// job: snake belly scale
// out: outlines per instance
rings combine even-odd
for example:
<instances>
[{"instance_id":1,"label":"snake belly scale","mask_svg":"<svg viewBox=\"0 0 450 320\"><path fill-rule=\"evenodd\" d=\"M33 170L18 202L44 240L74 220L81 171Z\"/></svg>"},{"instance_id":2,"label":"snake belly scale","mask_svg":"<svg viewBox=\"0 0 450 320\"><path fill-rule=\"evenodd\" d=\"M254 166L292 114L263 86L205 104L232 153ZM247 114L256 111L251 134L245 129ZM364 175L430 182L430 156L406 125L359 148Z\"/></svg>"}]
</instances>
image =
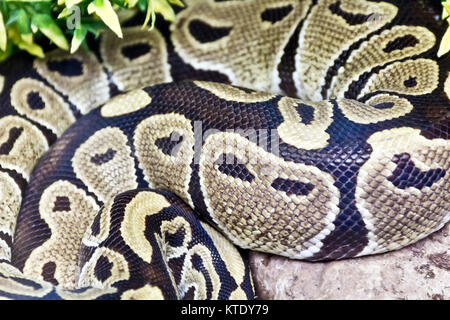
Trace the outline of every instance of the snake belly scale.
<instances>
[{"instance_id":1,"label":"snake belly scale","mask_svg":"<svg viewBox=\"0 0 450 320\"><path fill-rule=\"evenodd\" d=\"M0 297L7 299L250 299L256 297L247 257L248 249L311 261L342 259L396 250L421 239L444 226L450 220L450 124L450 56L437 57L438 45L446 27L428 1L304 0L257 0L235 1L190 0L171 25L158 21L158 28L150 32L135 26L140 17L133 18L124 29L124 41L105 31L99 40L89 39L91 51L80 50L72 56L55 49L39 60L21 53L0 65Z\"/></svg>"}]
</instances>

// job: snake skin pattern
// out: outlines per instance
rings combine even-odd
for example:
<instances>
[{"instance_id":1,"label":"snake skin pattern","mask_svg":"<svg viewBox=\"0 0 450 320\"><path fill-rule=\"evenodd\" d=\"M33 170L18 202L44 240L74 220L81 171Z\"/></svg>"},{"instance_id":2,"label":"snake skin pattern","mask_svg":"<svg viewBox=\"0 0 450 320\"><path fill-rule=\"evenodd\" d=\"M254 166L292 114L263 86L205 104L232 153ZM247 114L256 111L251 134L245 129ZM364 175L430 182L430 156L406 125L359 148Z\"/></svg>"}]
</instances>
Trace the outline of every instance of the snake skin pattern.
<instances>
[{"instance_id":1,"label":"snake skin pattern","mask_svg":"<svg viewBox=\"0 0 450 320\"><path fill-rule=\"evenodd\" d=\"M394 250L415 242L444 226L450 220L450 112L450 55L437 58L437 50L446 26L426 1L302 0L267 0L223 1L189 1L171 26L160 20L156 30L143 32L133 19L126 23L123 41L106 31L99 40L89 39L92 51L80 50L72 56L56 49L41 60L21 53L0 65L0 296L9 299L251 299L255 296L245 248L310 261L348 258Z\"/></svg>"}]
</instances>

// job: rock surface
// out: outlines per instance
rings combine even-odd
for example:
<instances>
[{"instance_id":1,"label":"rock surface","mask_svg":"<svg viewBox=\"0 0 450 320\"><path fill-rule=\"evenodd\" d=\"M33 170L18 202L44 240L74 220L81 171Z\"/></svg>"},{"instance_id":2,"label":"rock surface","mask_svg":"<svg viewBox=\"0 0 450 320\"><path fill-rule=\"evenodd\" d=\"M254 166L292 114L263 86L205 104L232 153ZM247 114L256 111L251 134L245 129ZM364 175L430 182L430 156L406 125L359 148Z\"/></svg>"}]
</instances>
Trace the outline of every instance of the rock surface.
<instances>
[{"instance_id":1,"label":"rock surface","mask_svg":"<svg viewBox=\"0 0 450 320\"><path fill-rule=\"evenodd\" d=\"M314 263L291 260L282 257L254 252L250 254L250 261L258 298L263 299L370 299L450 299L450 223L443 228L429 237L403 249L397 251L379 255L322 263Z\"/></svg>"}]
</instances>

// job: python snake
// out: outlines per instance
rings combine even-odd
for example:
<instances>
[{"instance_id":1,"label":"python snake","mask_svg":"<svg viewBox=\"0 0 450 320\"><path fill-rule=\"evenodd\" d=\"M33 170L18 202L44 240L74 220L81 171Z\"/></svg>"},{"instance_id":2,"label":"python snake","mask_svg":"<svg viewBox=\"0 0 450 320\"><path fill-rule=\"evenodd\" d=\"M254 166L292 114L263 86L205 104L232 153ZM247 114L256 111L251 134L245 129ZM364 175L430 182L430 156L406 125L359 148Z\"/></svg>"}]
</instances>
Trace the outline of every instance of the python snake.
<instances>
[{"instance_id":1,"label":"python snake","mask_svg":"<svg viewBox=\"0 0 450 320\"><path fill-rule=\"evenodd\" d=\"M98 40L89 39L90 51L80 50L73 55L55 49L39 60L21 53L0 65L0 297L8 299L249 299L255 297L246 248L311 261L349 258L395 250L415 242L444 226L450 220L450 124L450 56L437 57L438 46L446 27L426 1L306 0L267 0L221 1L189 1L171 25L159 20L157 29L149 32L128 22L123 41L107 31Z\"/></svg>"}]
</instances>

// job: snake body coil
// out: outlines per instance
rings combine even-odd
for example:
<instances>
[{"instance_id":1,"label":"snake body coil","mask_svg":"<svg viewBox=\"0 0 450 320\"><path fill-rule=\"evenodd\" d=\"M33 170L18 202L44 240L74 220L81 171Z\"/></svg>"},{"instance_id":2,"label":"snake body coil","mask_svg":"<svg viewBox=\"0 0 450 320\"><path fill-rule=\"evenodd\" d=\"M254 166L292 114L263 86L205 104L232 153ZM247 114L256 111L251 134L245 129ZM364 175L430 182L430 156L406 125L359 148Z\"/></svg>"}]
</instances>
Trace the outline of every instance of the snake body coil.
<instances>
[{"instance_id":1,"label":"snake body coil","mask_svg":"<svg viewBox=\"0 0 450 320\"><path fill-rule=\"evenodd\" d=\"M450 124L450 56L436 57L439 41L446 27L423 1L287 0L190 1L170 27L161 22L158 29L150 32L131 26L124 30L124 41L107 32L91 44L93 51L81 51L71 56L57 50L38 60L21 53L0 66L0 296L7 298L121 299L245 299L255 297L245 248L311 261L339 259L386 252L412 244L444 226L450 220Z\"/></svg>"}]
</instances>

